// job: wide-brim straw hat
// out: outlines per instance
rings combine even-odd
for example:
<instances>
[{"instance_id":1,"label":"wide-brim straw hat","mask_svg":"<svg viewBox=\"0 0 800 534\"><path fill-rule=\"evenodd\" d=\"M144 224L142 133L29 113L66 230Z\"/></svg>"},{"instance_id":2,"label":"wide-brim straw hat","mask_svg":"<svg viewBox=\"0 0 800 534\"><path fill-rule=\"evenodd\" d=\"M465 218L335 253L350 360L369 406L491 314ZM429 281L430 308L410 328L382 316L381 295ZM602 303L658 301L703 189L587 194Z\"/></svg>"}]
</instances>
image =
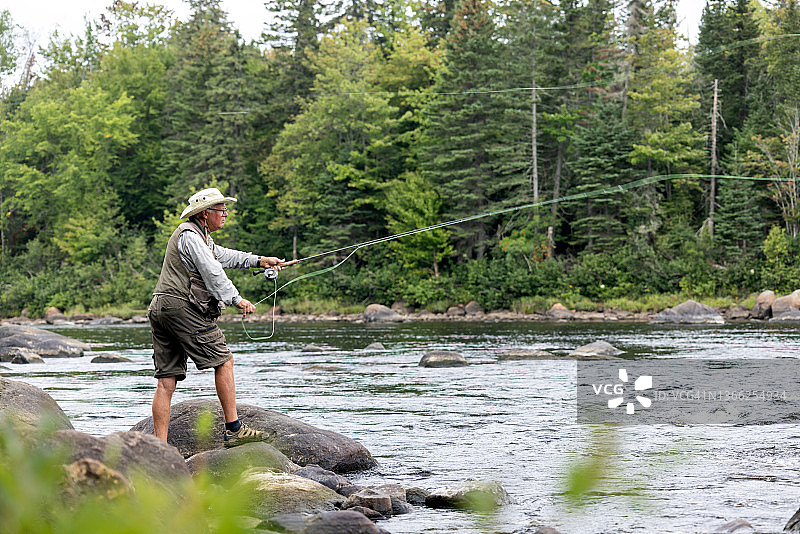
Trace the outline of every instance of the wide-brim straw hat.
<instances>
[{"instance_id":1,"label":"wide-brim straw hat","mask_svg":"<svg viewBox=\"0 0 800 534\"><path fill-rule=\"evenodd\" d=\"M237 202L236 198L223 196L219 189L215 188L207 188L196 193L191 196L188 201L188 205L183 211L180 218L187 218L217 204L231 202Z\"/></svg>"}]
</instances>

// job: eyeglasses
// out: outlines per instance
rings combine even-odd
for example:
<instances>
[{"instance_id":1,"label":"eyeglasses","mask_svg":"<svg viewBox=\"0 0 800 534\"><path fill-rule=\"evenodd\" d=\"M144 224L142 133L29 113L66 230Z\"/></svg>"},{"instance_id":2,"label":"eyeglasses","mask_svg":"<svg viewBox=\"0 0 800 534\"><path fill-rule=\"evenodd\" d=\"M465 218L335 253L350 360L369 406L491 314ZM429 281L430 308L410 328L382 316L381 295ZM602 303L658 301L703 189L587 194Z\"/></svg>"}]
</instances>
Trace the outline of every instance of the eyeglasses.
<instances>
[{"instance_id":1,"label":"eyeglasses","mask_svg":"<svg viewBox=\"0 0 800 534\"><path fill-rule=\"evenodd\" d=\"M212 208L207 208L208 212L209 211L221 212L226 215L228 214L228 212L227 208L220 209Z\"/></svg>"}]
</instances>

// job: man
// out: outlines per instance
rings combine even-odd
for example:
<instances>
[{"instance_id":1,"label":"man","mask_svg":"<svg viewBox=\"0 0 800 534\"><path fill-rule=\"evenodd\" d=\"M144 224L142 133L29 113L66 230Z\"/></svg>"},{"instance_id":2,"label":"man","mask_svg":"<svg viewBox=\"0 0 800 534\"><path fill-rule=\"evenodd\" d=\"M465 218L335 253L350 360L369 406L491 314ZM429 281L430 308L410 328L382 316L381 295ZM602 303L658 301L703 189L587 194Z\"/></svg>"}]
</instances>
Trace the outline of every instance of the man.
<instances>
[{"instance_id":1,"label":"man","mask_svg":"<svg viewBox=\"0 0 800 534\"><path fill-rule=\"evenodd\" d=\"M215 187L199 191L191 196L180 218L189 220L180 224L171 236L168 242L161 272L148 313L153 338L155 375L158 381L152 405L153 422L156 436L166 442L170 416L171 399L178 382L186 377L188 357L192 359L198 369L214 369L216 391L225 417L224 443L226 447L264 439L264 432L253 429L239 421L236 407L233 358L216 320L220 313L220 303L237 306L244 314L255 312L255 305L239 296L238 291L225 274L224 268L270 267L281 270L285 261L274 257L266 257L224 248L214 244L210 234L222 228L228 214L225 203L236 202L236 198L226 197Z\"/></svg>"}]
</instances>

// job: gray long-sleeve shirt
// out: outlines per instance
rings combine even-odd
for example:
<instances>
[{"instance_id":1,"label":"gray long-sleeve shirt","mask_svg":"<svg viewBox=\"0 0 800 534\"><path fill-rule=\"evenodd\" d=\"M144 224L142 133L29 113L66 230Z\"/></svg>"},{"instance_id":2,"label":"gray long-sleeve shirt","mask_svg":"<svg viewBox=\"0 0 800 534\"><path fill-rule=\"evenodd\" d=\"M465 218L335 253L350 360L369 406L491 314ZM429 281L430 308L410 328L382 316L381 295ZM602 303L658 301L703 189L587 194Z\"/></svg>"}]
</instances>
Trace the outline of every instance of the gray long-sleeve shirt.
<instances>
[{"instance_id":1,"label":"gray long-sleeve shirt","mask_svg":"<svg viewBox=\"0 0 800 534\"><path fill-rule=\"evenodd\" d=\"M184 231L179 235L177 245L181 260L189 270L200 274L208 290L214 297L228 305L237 305L241 300L238 291L225 273L224 268L236 268L243 269L259 266L260 256L247 252L224 248L215 244L212 238L208 236L208 243L204 243L202 237L192 231Z\"/></svg>"}]
</instances>

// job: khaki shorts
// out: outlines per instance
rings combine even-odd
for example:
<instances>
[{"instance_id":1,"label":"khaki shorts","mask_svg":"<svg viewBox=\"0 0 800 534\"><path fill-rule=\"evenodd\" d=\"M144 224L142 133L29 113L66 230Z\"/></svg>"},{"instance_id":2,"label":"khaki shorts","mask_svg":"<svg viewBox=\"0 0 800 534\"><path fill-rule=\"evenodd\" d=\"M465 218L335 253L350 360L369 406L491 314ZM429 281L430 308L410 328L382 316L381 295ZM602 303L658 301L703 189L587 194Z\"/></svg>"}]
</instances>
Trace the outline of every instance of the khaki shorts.
<instances>
[{"instance_id":1,"label":"khaki shorts","mask_svg":"<svg viewBox=\"0 0 800 534\"><path fill-rule=\"evenodd\" d=\"M226 344L225 336L215 322L195 309L188 301L166 295L157 295L152 301L147 315L151 325L154 353L155 378L162 378L175 376L179 381L185 379L187 370L187 362L190 357L199 370L218 367L233 357Z\"/></svg>"}]
</instances>

